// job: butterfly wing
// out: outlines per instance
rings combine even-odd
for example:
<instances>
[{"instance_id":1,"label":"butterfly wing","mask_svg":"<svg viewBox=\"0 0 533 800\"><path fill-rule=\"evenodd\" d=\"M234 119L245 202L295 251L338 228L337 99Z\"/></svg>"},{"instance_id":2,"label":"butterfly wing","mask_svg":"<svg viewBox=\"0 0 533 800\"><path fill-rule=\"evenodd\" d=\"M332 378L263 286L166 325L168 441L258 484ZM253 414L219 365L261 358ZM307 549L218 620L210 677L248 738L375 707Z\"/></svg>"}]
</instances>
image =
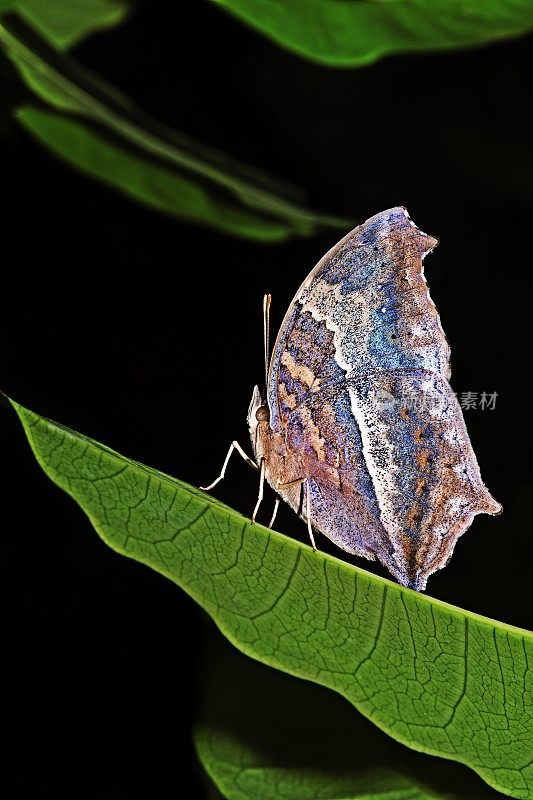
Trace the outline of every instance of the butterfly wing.
<instances>
[{"instance_id":1,"label":"butterfly wing","mask_svg":"<svg viewBox=\"0 0 533 800\"><path fill-rule=\"evenodd\" d=\"M449 348L423 274L423 258L438 242L417 229L403 208L395 208L376 215L349 234L322 259L301 286L286 315L273 351L267 391L273 432L285 435L289 455L298 455L310 487L313 525L346 550L378 558L402 583L423 589L428 575L446 564L458 539L478 512L499 513L500 507L484 487L458 404L449 385Z\"/></svg>"},{"instance_id":2,"label":"butterfly wing","mask_svg":"<svg viewBox=\"0 0 533 800\"><path fill-rule=\"evenodd\" d=\"M379 509L371 477L361 453L363 445L360 432L352 412L347 382L340 382L312 395L290 413L284 438L288 452L299 454L299 470L309 479L303 490L311 493L311 514L313 525L346 551L373 560L388 549L388 536L380 520ZM306 501L281 489L280 493L289 504L305 518Z\"/></svg>"}]
</instances>

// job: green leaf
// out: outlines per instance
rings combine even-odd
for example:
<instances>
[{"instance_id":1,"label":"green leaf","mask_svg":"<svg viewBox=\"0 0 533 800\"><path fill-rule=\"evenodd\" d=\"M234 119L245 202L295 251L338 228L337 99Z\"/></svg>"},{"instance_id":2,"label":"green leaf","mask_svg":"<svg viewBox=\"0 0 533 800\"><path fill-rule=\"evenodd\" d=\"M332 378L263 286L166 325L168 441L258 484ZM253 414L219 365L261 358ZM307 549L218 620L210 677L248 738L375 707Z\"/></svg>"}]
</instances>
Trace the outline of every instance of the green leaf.
<instances>
[{"instance_id":1,"label":"green leaf","mask_svg":"<svg viewBox=\"0 0 533 800\"><path fill-rule=\"evenodd\" d=\"M243 652L274 667L334 689L392 737L414 749L462 762L473 768L488 784L516 798L533 798L533 634L483 617L412 591L317 551L246 519L199 490L132 461L95 442L14 404L37 459L49 477L80 504L102 538L116 551L149 565L181 586L211 615L225 636Z\"/></svg>"},{"instance_id":2,"label":"green leaf","mask_svg":"<svg viewBox=\"0 0 533 800\"><path fill-rule=\"evenodd\" d=\"M290 225L263 217L244 208L236 208L232 199L220 192L215 203L213 194L199 182L178 174L171 174L162 164L148 161L144 162L112 140L108 140L98 131L73 118L33 107L24 107L17 112L17 118L40 142L74 166L95 177L110 183L116 188L123 191L137 200L162 212L201 224L209 225L218 230L265 242L276 241L289 237L295 230ZM300 230L302 234L312 233L312 226L302 223Z\"/></svg>"},{"instance_id":3,"label":"green leaf","mask_svg":"<svg viewBox=\"0 0 533 800\"><path fill-rule=\"evenodd\" d=\"M210 779L228 800L495 800L503 796L485 785L480 778L463 766L409 751L388 737L350 707L340 696L324 688L271 669L242 655L230 645L210 625L206 627L207 640L199 686L200 710L194 729L194 741L198 757Z\"/></svg>"},{"instance_id":4,"label":"green leaf","mask_svg":"<svg viewBox=\"0 0 533 800\"><path fill-rule=\"evenodd\" d=\"M350 67L366 65L392 53L408 53L470 47L501 39L522 35L533 29L533 4L529 0L211 0L279 44L301 56L326 65Z\"/></svg>"},{"instance_id":5,"label":"green leaf","mask_svg":"<svg viewBox=\"0 0 533 800\"><path fill-rule=\"evenodd\" d=\"M60 49L66 49L74 45L87 35L96 31L118 24L123 21L128 12L128 3L123 0L19 0L14 4L23 18L39 31L50 42Z\"/></svg>"},{"instance_id":6,"label":"green leaf","mask_svg":"<svg viewBox=\"0 0 533 800\"><path fill-rule=\"evenodd\" d=\"M0 19L0 45L18 69L22 77L39 99L52 108L26 106L16 112L20 123L39 141L72 166L157 210L231 234L263 242L276 242L295 236L308 236L322 228L349 229L354 222L304 208L292 199L302 197L299 190L198 143L148 117L120 92L66 56L60 54L12 16Z\"/></svg>"}]
</instances>

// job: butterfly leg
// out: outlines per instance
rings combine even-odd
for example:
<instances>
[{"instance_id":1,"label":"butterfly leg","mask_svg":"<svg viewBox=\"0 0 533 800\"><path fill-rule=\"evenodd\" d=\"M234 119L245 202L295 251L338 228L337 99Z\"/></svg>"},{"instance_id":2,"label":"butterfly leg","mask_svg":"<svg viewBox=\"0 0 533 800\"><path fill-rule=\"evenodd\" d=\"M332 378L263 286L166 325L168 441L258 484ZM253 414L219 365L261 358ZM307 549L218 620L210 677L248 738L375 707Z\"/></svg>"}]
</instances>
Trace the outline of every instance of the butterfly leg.
<instances>
[{"instance_id":1,"label":"butterfly leg","mask_svg":"<svg viewBox=\"0 0 533 800\"><path fill-rule=\"evenodd\" d=\"M312 530L311 521L311 514L310 493L309 480L306 480L305 484L306 488L306 511L307 521L308 533L314 552L317 550Z\"/></svg>"},{"instance_id":2,"label":"butterfly leg","mask_svg":"<svg viewBox=\"0 0 533 800\"><path fill-rule=\"evenodd\" d=\"M246 462L255 469L258 469L257 464L246 454L237 441L233 441L231 444L227 454L220 474L217 479L207 486L201 486L200 488L205 491L209 491L215 486L224 478L226 469L230 458L233 451L236 450Z\"/></svg>"},{"instance_id":3,"label":"butterfly leg","mask_svg":"<svg viewBox=\"0 0 533 800\"><path fill-rule=\"evenodd\" d=\"M305 483L306 510L306 514L308 530L308 533L314 552L317 550L312 530L311 521L310 495L309 486L309 480L305 478L301 478L285 483L277 483L277 489L286 489L296 485L301 485L303 491ZM300 504L300 510L303 504L301 499ZM301 512L299 509L299 515Z\"/></svg>"},{"instance_id":4,"label":"butterfly leg","mask_svg":"<svg viewBox=\"0 0 533 800\"><path fill-rule=\"evenodd\" d=\"M252 516L252 524L255 523L256 517L258 511L263 498L263 494L265 473L265 460L266 459L262 458L260 468L260 479L258 497Z\"/></svg>"},{"instance_id":5,"label":"butterfly leg","mask_svg":"<svg viewBox=\"0 0 533 800\"><path fill-rule=\"evenodd\" d=\"M276 497L275 502L273 513L270 522L268 526L270 529L273 526L277 513L279 506L279 502L280 504L279 498Z\"/></svg>"}]
</instances>

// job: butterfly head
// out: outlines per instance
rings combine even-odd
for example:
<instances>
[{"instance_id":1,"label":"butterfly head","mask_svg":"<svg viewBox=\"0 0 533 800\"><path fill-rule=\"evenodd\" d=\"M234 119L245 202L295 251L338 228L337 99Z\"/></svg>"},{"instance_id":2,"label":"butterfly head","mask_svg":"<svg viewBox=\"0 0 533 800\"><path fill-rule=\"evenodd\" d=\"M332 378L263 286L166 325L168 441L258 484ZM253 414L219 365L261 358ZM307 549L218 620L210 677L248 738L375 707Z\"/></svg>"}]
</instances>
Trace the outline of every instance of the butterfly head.
<instances>
[{"instance_id":1,"label":"butterfly head","mask_svg":"<svg viewBox=\"0 0 533 800\"><path fill-rule=\"evenodd\" d=\"M270 412L267 404L265 403L257 386L255 386L248 411L247 419L253 448L256 459L264 458L265 442L269 437L270 425Z\"/></svg>"}]
</instances>

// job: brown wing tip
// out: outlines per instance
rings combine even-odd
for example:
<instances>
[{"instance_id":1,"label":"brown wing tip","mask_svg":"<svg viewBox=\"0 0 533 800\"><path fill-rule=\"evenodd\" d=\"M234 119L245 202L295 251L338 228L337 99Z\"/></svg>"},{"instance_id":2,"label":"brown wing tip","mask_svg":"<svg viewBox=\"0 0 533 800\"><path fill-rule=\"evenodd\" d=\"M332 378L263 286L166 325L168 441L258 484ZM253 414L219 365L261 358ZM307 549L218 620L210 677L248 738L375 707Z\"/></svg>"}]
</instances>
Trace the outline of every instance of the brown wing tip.
<instances>
[{"instance_id":1,"label":"brown wing tip","mask_svg":"<svg viewBox=\"0 0 533 800\"><path fill-rule=\"evenodd\" d=\"M492 515L500 515L503 511L503 506L490 495L487 491L482 498L478 512L479 513L486 513Z\"/></svg>"},{"instance_id":2,"label":"brown wing tip","mask_svg":"<svg viewBox=\"0 0 533 800\"><path fill-rule=\"evenodd\" d=\"M438 246L440 242L438 238L425 234L423 234L425 242L425 246L423 252L424 256L429 253Z\"/></svg>"},{"instance_id":3,"label":"brown wing tip","mask_svg":"<svg viewBox=\"0 0 533 800\"><path fill-rule=\"evenodd\" d=\"M416 225L412 219L407 209L402 205L400 208L410 226L416 231L418 240L420 245L420 249L423 257L429 253L439 245L439 239L427 234Z\"/></svg>"}]
</instances>

